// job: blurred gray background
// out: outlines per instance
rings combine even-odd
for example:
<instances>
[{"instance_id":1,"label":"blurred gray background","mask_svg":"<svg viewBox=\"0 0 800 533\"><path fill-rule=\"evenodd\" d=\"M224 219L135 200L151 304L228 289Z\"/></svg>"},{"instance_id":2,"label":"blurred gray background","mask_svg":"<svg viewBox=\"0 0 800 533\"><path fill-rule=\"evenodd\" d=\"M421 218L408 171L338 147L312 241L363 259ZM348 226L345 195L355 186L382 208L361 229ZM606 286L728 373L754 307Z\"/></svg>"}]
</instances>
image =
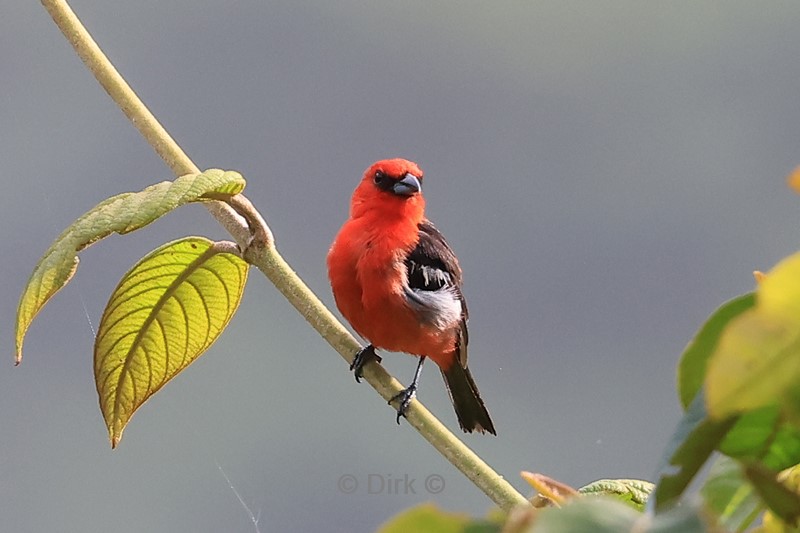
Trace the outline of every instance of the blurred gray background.
<instances>
[{"instance_id":1,"label":"blurred gray background","mask_svg":"<svg viewBox=\"0 0 800 533\"><path fill-rule=\"evenodd\" d=\"M576 486L604 477L650 478L680 413L674 387L677 357L700 324L721 302L753 288L751 270L766 269L796 249L800 199L786 189L784 177L800 160L800 5L796 2L403 2L119 1L75 0L73 6L122 73L199 166L239 169L249 181L246 193L264 213L287 260L326 303L333 305L323 261L362 171L376 159L399 156L416 160L425 171L429 213L462 259L471 314L471 366L500 436L465 436L466 442L524 493L520 469L542 472ZM189 234L226 237L201 206L189 206L128 237L113 237L84 252L76 279L42 312L28 333L24 364L13 369L13 324L18 296L37 259L63 227L105 197L170 178L170 173L90 76L37 1L5 3L0 18L0 157L3 169L0 209L3 248L0 334L6 363L0 366L0 521L3 531L246 532L255 530L218 464L267 531L369 531L406 507L431 499L447 510L484 514L491 503L405 424L396 427L391 409L366 385L356 385L347 366L255 270L243 303L231 326L212 349L147 403L133 419L118 450L111 452L97 402L92 373L92 331L117 280L140 256L165 241ZM439 376L431 367L423 376L419 397L451 428L458 428ZM413 374L414 360L394 354L384 362L403 383ZM392 494L376 480L417 479L411 491ZM342 476L353 476L359 485L348 495L337 485ZM441 475L444 490L431 495L423 481Z\"/></svg>"}]
</instances>

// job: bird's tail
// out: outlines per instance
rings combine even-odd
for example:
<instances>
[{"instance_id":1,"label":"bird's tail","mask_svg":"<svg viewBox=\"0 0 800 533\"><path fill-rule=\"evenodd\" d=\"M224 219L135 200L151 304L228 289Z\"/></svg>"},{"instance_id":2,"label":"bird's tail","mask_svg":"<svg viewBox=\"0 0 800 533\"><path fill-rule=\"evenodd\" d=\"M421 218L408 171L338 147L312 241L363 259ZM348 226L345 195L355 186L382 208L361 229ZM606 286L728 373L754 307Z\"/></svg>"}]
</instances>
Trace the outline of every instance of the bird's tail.
<instances>
[{"instance_id":1,"label":"bird's tail","mask_svg":"<svg viewBox=\"0 0 800 533\"><path fill-rule=\"evenodd\" d=\"M481 398L476 385L468 369L462 366L457 360L449 368L441 370L446 385L460 425L465 432L476 431L482 433L488 432L496 436L494 427L488 412Z\"/></svg>"}]
</instances>

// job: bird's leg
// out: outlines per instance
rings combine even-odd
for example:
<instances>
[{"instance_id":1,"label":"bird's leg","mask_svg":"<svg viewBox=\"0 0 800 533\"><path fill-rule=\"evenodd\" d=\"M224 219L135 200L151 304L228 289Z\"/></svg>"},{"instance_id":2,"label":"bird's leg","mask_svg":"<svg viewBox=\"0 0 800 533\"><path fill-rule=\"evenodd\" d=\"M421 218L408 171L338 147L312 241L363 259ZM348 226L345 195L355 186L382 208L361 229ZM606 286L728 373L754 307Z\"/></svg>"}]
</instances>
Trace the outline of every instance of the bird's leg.
<instances>
[{"instance_id":1,"label":"bird's leg","mask_svg":"<svg viewBox=\"0 0 800 533\"><path fill-rule=\"evenodd\" d=\"M375 349L373 345L369 344L357 352L349 368L354 372L355 380L360 384L360 379L363 375L363 367L368 361L373 360L380 363L382 359L375 353Z\"/></svg>"},{"instance_id":2,"label":"bird's leg","mask_svg":"<svg viewBox=\"0 0 800 533\"><path fill-rule=\"evenodd\" d=\"M400 418L405 416L405 413L411 401L416 395L418 384L421 374L423 364L426 358L425 356L421 356L415 372L414 377L410 385L391 398L388 403L390 404L396 400L400 401L397 411L397 423L400 424Z\"/></svg>"}]
</instances>

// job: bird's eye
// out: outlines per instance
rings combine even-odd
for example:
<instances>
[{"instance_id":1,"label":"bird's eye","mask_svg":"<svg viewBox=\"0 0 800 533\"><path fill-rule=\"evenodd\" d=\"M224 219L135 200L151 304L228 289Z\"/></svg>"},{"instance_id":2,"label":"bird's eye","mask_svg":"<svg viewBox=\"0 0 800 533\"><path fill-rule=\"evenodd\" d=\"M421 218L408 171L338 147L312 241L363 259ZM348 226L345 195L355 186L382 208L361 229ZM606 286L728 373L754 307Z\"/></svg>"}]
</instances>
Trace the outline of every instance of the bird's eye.
<instances>
[{"instance_id":1,"label":"bird's eye","mask_svg":"<svg viewBox=\"0 0 800 533\"><path fill-rule=\"evenodd\" d=\"M390 180L386 173L378 169L375 173L373 180L376 185L380 188L385 189L389 184Z\"/></svg>"}]
</instances>

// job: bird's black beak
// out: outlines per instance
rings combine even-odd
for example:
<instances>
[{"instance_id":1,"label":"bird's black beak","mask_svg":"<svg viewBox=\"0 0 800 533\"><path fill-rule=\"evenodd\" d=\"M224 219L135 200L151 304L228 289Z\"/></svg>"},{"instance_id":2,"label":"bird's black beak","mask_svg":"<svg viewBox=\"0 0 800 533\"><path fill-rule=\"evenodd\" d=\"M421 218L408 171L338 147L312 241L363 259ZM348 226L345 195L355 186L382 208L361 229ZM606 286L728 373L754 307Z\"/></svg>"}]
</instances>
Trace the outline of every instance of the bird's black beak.
<instances>
[{"instance_id":1,"label":"bird's black beak","mask_svg":"<svg viewBox=\"0 0 800 533\"><path fill-rule=\"evenodd\" d=\"M421 184L418 178L410 173L406 173L404 177L393 184L391 189L394 194L402 196L410 196L421 191Z\"/></svg>"}]
</instances>

